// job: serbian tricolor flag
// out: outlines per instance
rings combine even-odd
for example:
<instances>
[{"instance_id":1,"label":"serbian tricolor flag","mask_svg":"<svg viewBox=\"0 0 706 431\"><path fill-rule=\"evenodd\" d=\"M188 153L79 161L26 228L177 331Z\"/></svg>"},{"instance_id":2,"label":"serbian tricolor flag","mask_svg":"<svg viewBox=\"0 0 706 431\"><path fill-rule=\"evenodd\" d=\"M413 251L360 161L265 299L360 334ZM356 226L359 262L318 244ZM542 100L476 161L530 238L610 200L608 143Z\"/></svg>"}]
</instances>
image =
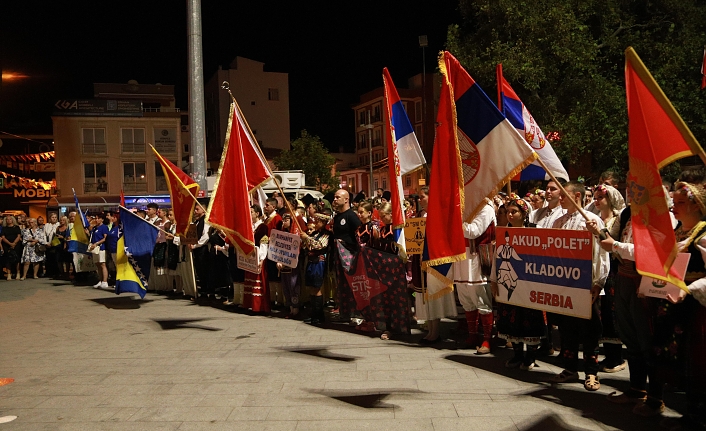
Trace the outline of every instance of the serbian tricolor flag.
<instances>
[{"instance_id":1,"label":"serbian tricolor flag","mask_svg":"<svg viewBox=\"0 0 706 431\"><path fill-rule=\"evenodd\" d=\"M636 268L640 274L672 283L689 292L682 278L671 268L678 252L659 169L683 157L698 155L706 164L706 154L634 50L631 46L625 52L626 58L625 75L629 126L628 143L629 169L627 184L631 207L634 249Z\"/></svg>"},{"instance_id":2,"label":"serbian tricolor flag","mask_svg":"<svg viewBox=\"0 0 706 431\"><path fill-rule=\"evenodd\" d=\"M502 70L502 65L498 64L496 69L498 89L498 107L503 114L525 139L531 148L535 150L538 156L555 177L570 180L569 176L553 149L551 145L534 119L503 75ZM534 161L513 178L514 181L539 180L549 180L550 177L538 161Z\"/></svg>"},{"instance_id":3,"label":"serbian tricolor flag","mask_svg":"<svg viewBox=\"0 0 706 431\"><path fill-rule=\"evenodd\" d=\"M249 193L272 176L266 163L260 154L259 149L237 103L233 97L230 109L230 117L225 139L224 147L216 180L207 211L206 218L209 224L220 229L226 233L243 254L248 254L254 250L254 237L252 227L252 218L248 209L250 206Z\"/></svg>"},{"instance_id":4,"label":"serbian tricolor flag","mask_svg":"<svg viewBox=\"0 0 706 431\"><path fill-rule=\"evenodd\" d=\"M406 256L406 246L403 228L405 223L403 200L404 195L402 181L402 176L422 167L426 162L409 119L387 68L383 68L383 77L386 109L387 109L386 125L388 148L388 169L391 187L392 224L396 242L400 245L400 256Z\"/></svg>"},{"instance_id":5,"label":"serbian tricolor flag","mask_svg":"<svg viewBox=\"0 0 706 431\"><path fill-rule=\"evenodd\" d=\"M192 221L194 208L197 203L196 197L198 196L199 186L194 180L170 161L162 157L153 146L150 145L154 153L158 159L162 168L167 184L177 227L176 234L180 234L185 235Z\"/></svg>"},{"instance_id":6,"label":"serbian tricolor flag","mask_svg":"<svg viewBox=\"0 0 706 431\"><path fill-rule=\"evenodd\" d=\"M463 181L463 221L470 222L485 202L486 197L493 198L506 183L537 158L536 154L514 127L502 114L468 73L450 53L444 52L439 65L449 84L456 121L456 134L461 161L461 173Z\"/></svg>"}]
</instances>

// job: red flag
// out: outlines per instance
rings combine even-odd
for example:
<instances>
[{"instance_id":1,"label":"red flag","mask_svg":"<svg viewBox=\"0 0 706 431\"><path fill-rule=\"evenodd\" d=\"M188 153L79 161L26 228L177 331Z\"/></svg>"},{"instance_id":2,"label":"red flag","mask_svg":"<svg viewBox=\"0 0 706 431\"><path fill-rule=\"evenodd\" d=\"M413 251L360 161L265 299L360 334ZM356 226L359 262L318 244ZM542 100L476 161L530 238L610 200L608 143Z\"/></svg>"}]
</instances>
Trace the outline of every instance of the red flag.
<instances>
[{"instance_id":1,"label":"red flag","mask_svg":"<svg viewBox=\"0 0 706 431\"><path fill-rule=\"evenodd\" d=\"M659 169L683 157L698 155L706 163L706 154L633 49L629 47L626 51L626 90L629 124L629 170L627 182L632 212L632 223L636 268L640 274L670 282L688 291L681 277L671 268L678 251L666 201Z\"/></svg>"},{"instance_id":2,"label":"red flag","mask_svg":"<svg viewBox=\"0 0 706 431\"><path fill-rule=\"evenodd\" d=\"M125 198L123 189L121 187L120 196L120 206L126 207L125 206Z\"/></svg>"},{"instance_id":3,"label":"red flag","mask_svg":"<svg viewBox=\"0 0 706 431\"><path fill-rule=\"evenodd\" d=\"M254 145L257 145L234 99L230 111L230 119L227 130L225 142L217 178L206 215L208 223L222 230L232 238L235 244L245 255L254 250L254 239L250 210L249 191L259 185L271 176L269 171Z\"/></svg>"},{"instance_id":4,"label":"red flag","mask_svg":"<svg viewBox=\"0 0 706 431\"><path fill-rule=\"evenodd\" d=\"M196 197L198 196L199 186L194 180L170 161L162 157L152 145L151 147L159 161L163 171L167 184L177 227L176 234L185 234L192 221L194 208L197 203Z\"/></svg>"},{"instance_id":5,"label":"red flag","mask_svg":"<svg viewBox=\"0 0 706 431\"><path fill-rule=\"evenodd\" d=\"M436 122L437 126L432 158L427 222L426 227L426 255L422 258L425 269L449 286L454 282L448 275L449 268L439 266L466 259L465 241L462 228L464 185L461 169L461 157L458 145L456 118L456 112L451 85L447 74L443 74L443 79Z\"/></svg>"}]
</instances>

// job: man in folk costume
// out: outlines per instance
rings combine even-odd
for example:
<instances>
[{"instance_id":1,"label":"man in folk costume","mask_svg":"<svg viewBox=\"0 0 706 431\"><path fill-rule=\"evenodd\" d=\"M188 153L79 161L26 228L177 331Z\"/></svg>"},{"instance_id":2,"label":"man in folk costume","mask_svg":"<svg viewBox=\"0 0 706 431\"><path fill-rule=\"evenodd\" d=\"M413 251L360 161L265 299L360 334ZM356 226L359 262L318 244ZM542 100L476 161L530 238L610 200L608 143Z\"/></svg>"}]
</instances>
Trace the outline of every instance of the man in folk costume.
<instances>
[{"instance_id":1,"label":"man in folk costume","mask_svg":"<svg viewBox=\"0 0 706 431\"><path fill-rule=\"evenodd\" d=\"M563 316L560 327L560 332L563 340L562 353L566 367L561 373L554 376L551 381L558 383L569 382L578 378L577 370L579 346L583 344L586 379L585 377L584 388L589 391L595 391L599 389L597 352L602 330L599 307L597 302L609 273L609 253L602 249L597 238L593 241L592 258L592 308L591 319L585 319L569 316ZM560 202L566 213L555 221L552 227L556 229L581 230L587 230L587 222L576 207L580 207L585 197L585 187L577 181L570 181L563 186L570 196L561 195ZM590 221L598 230L602 230L605 226L602 219L593 213L585 213ZM577 205L571 204L570 199Z\"/></svg>"},{"instance_id":2,"label":"man in folk costume","mask_svg":"<svg viewBox=\"0 0 706 431\"><path fill-rule=\"evenodd\" d=\"M545 194L546 206L545 206L534 211L530 214L530 223L536 224L538 228L551 228L556 220L558 218L562 216L566 213L566 210L562 208L559 201L560 201L561 192L557 184L553 181L549 181L547 185Z\"/></svg>"},{"instance_id":3,"label":"man in folk costume","mask_svg":"<svg viewBox=\"0 0 706 431\"><path fill-rule=\"evenodd\" d=\"M466 251L467 259L453 264L453 275L459 300L464 310L468 326L469 336L465 343L472 347L476 347L478 354L489 354L493 322L492 297L486 276L482 274L480 256L478 252L479 246L491 243L495 238L495 212L491 201L486 198L485 203L470 223L463 222L464 236L466 240ZM479 314L483 329L483 340L479 347L478 330L478 324Z\"/></svg>"},{"instance_id":4,"label":"man in folk costume","mask_svg":"<svg viewBox=\"0 0 706 431\"><path fill-rule=\"evenodd\" d=\"M266 259L266 269L268 282L270 290L270 300L279 304L284 304L284 295L282 287L280 274L276 262ZM277 198L272 197L267 199L264 207L265 219L265 224L267 227L267 236L271 237L272 230L282 230L282 218L277 211L278 203Z\"/></svg>"},{"instance_id":5,"label":"man in folk costume","mask_svg":"<svg viewBox=\"0 0 706 431\"><path fill-rule=\"evenodd\" d=\"M213 293L209 291L208 279L209 275L208 243L209 237L208 232L211 226L205 220L205 211L202 206L198 205L194 207L194 218L191 225L195 226L197 243L191 245L194 270L200 287L201 293L207 295Z\"/></svg>"}]
</instances>

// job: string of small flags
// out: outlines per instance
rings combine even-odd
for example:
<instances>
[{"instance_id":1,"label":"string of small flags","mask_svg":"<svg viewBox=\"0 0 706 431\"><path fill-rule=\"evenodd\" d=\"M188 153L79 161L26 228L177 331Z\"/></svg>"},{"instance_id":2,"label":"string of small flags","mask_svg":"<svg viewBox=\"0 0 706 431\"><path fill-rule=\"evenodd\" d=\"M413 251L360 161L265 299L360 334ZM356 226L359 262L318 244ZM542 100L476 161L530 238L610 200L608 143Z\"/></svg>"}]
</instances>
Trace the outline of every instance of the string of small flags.
<instances>
[{"instance_id":1,"label":"string of small flags","mask_svg":"<svg viewBox=\"0 0 706 431\"><path fill-rule=\"evenodd\" d=\"M6 162L10 161L15 162L36 162L49 161L54 159L55 155L55 151L51 151L47 152L37 153L32 154L12 155L0 155L0 162Z\"/></svg>"},{"instance_id":2,"label":"string of small flags","mask_svg":"<svg viewBox=\"0 0 706 431\"><path fill-rule=\"evenodd\" d=\"M10 178L8 181L4 181L4 188L21 187L26 188L24 189L35 188L33 189L41 188L45 190L49 190L56 187L56 180L54 179L50 181L45 181L41 179L37 180L18 176L4 172L5 171L0 171L0 175L1 175L6 179Z\"/></svg>"}]
</instances>

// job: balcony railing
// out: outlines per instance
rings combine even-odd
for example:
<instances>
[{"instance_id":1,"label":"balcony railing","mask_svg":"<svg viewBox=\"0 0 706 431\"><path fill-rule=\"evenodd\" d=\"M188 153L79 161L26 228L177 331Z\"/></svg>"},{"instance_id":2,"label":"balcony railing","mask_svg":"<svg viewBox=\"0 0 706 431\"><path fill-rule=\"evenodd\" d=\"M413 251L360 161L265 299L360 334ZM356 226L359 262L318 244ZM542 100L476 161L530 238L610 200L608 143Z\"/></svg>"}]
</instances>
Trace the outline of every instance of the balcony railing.
<instances>
[{"instance_id":1,"label":"balcony railing","mask_svg":"<svg viewBox=\"0 0 706 431\"><path fill-rule=\"evenodd\" d=\"M180 108L160 107L143 107L142 110L144 112L168 112L172 113L176 112L180 112Z\"/></svg>"}]
</instances>

